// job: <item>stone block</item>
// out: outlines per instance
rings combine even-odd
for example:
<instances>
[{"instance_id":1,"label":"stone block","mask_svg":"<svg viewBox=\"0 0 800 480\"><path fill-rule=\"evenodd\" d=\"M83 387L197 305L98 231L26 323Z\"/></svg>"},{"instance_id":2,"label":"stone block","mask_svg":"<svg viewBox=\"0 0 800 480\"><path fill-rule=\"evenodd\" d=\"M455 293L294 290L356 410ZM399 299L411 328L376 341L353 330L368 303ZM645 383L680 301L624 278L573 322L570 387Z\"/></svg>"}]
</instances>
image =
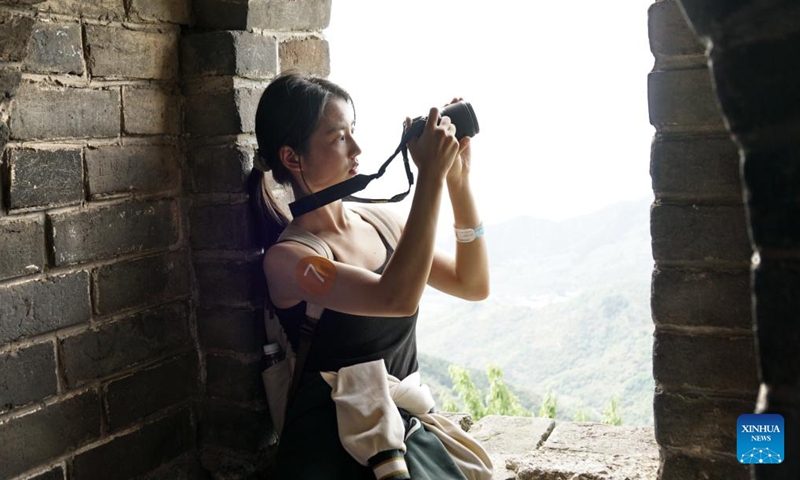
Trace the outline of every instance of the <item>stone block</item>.
<instances>
[{"instance_id":1,"label":"stone block","mask_svg":"<svg viewBox=\"0 0 800 480\"><path fill-rule=\"evenodd\" d=\"M191 240L192 248L196 250L209 249L238 249L243 250L257 247L257 243L254 230L254 221L251 215L250 205L246 202L232 205L215 205L201 206L195 205L190 208Z\"/></svg>"},{"instance_id":2,"label":"stone block","mask_svg":"<svg viewBox=\"0 0 800 480\"><path fill-rule=\"evenodd\" d=\"M106 323L73 336L65 337L59 341L60 357L66 383L70 389L144 363L151 362L161 357L191 349L192 340L188 325L188 312L183 304L168 304L168 305L142 312L111 323Z\"/></svg>"},{"instance_id":3,"label":"stone block","mask_svg":"<svg viewBox=\"0 0 800 480\"><path fill-rule=\"evenodd\" d=\"M170 190L178 187L180 163L180 152L175 145L131 145L127 146L104 146L85 150L90 196L94 198L126 192L153 192Z\"/></svg>"},{"instance_id":4,"label":"stone block","mask_svg":"<svg viewBox=\"0 0 800 480\"><path fill-rule=\"evenodd\" d=\"M42 12L63 14L72 16L105 21L122 20L125 18L125 4L124 0L48 0L38 6L38 10Z\"/></svg>"},{"instance_id":5,"label":"stone block","mask_svg":"<svg viewBox=\"0 0 800 480\"><path fill-rule=\"evenodd\" d=\"M211 399L204 402L202 408L199 436L201 443L206 444L219 445L242 451L257 451L271 432L271 425L268 412L264 409L249 409L233 404L226 403Z\"/></svg>"},{"instance_id":6,"label":"stone block","mask_svg":"<svg viewBox=\"0 0 800 480\"><path fill-rule=\"evenodd\" d=\"M197 356L195 351L177 358L169 360L156 366L138 371L128 376L110 382L105 388L105 401L107 416L107 426L110 431L116 431L172 405L178 404L196 396L199 390Z\"/></svg>"},{"instance_id":7,"label":"stone block","mask_svg":"<svg viewBox=\"0 0 800 480\"><path fill-rule=\"evenodd\" d=\"M754 341L751 334L734 335L684 334L666 332L656 330L653 351L653 367L654 377L657 383L672 388L709 390L721 392L732 392L755 395L758 389Z\"/></svg>"},{"instance_id":8,"label":"stone block","mask_svg":"<svg viewBox=\"0 0 800 480\"><path fill-rule=\"evenodd\" d=\"M125 480L142 475L194 448L195 431L190 411L182 410L156 422L144 426L138 430L116 438L109 442L75 456L72 465L71 478L75 480Z\"/></svg>"},{"instance_id":9,"label":"stone block","mask_svg":"<svg viewBox=\"0 0 800 480\"><path fill-rule=\"evenodd\" d=\"M670 198L705 198L731 200L743 199L742 184L740 177L740 160L738 147L726 136L717 138L701 137L676 138L672 137L656 137L652 144L650 173L654 192L657 199Z\"/></svg>"},{"instance_id":10,"label":"stone block","mask_svg":"<svg viewBox=\"0 0 800 480\"><path fill-rule=\"evenodd\" d=\"M711 456L701 453L696 456L691 456L685 453L669 451L662 453L661 464L659 468L658 480L685 480L689 479L720 480L751 480L750 469L744 467L737 462L735 456L735 451L729 456Z\"/></svg>"},{"instance_id":11,"label":"stone block","mask_svg":"<svg viewBox=\"0 0 800 480\"><path fill-rule=\"evenodd\" d=\"M82 36L81 25L74 23L66 24L38 22L33 27L28 48L28 54L24 62L25 69L30 72L39 73L54 73L83 75L84 71Z\"/></svg>"},{"instance_id":12,"label":"stone block","mask_svg":"<svg viewBox=\"0 0 800 480\"><path fill-rule=\"evenodd\" d=\"M118 88L109 90L67 88L55 90L43 88L35 84L25 83L19 87L12 106L10 117L10 129L12 138L22 140L72 138L92 138L115 137L120 134L120 94Z\"/></svg>"},{"instance_id":13,"label":"stone block","mask_svg":"<svg viewBox=\"0 0 800 480\"><path fill-rule=\"evenodd\" d=\"M206 392L209 397L244 402L251 402L257 400L266 400L261 374L260 356L255 356L250 360L241 360L237 358L211 354L206 356Z\"/></svg>"},{"instance_id":14,"label":"stone block","mask_svg":"<svg viewBox=\"0 0 800 480\"><path fill-rule=\"evenodd\" d=\"M102 410L98 393L92 389L83 393L51 405L46 406L35 412L16 418L9 419L0 424L0 448L3 453L3 462L0 462L0 478L11 478L36 467L47 461L70 452L86 444L99 438L101 431L101 418Z\"/></svg>"},{"instance_id":15,"label":"stone block","mask_svg":"<svg viewBox=\"0 0 800 480\"><path fill-rule=\"evenodd\" d=\"M219 30L250 30L254 28L272 30L293 31L306 30L321 31L330 24L331 0L307 0L300 2L292 0L198 0L193 3L197 26L213 28Z\"/></svg>"},{"instance_id":16,"label":"stone block","mask_svg":"<svg viewBox=\"0 0 800 480\"><path fill-rule=\"evenodd\" d=\"M28 16L12 12L4 11L0 11L0 62L19 62L24 59L27 53L27 46L34 24L34 19Z\"/></svg>"},{"instance_id":17,"label":"stone block","mask_svg":"<svg viewBox=\"0 0 800 480\"><path fill-rule=\"evenodd\" d=\"M266 36L251 32L235 31L220 31L190 35L182 37L181 48L182 74L187 77L198 76L234 76L265 79L273 77L277 72L278 47L276 39L270 36Z\"/></svg>"},{"instance_id":18,"label":"stone block","mask_svg":"<svg viewBox=\"0 0 800 480\"><path fill-rule=\"evenodd\" d=\"M155 2L151 0L131 0L130 7L129 16L134 19L155 22L166 22L184 25L189 25L191 18L190 0L163 0Z\"/></svg>"},{"instance_id":19,"label":"stone block","mask_svg":"<svg viewBox=\"0 0 800 480\"><path fill-rule=\"evenodd\" d=\"M658 71L650 73L648 77L648 98L650 122L658 132L685 131L689 130L712 131L725 132L722 114L717 103L717 98L711 83L711 76L707 68Z\"/></svg>"},{"instance_id":20,"label":"stone block","mask_svg":"<svg viewBox=\"0 0 800 480\"><path fill-rule=\"evenodd\" d=\"M0 344L57 330L69 326L88 322L91 315L89 288L89 276L87 272L76 272L74 273L0 287Z\"/></svg>"},{"instance_id":21,"label":"stone block","mask_svg":"<svg viewBox=\"0 0 800 480\"><path fill-rule=\"evenodd\" d=\"M166 27L160 30L141 31L125 29L120 27L96 25L86 25L87 49L87 64L92 77L172 80L177 78L179 65L178 52L178 41L180 33L178 29Z\"/></svg>"},{"instance_id":22,"label":"stone block","mask_svg":"<svg viewBox=\"0 0 800 480\"><path fill-rule=\"evenodd\" d=\"M742 414L755 412L755 396L749 401L742 399L706 395L661 393L657 392L654 398L655 433L658 443L663 446L683 448L689 445L721 453L736 453L736 438L737 434L735 426L738 418Z\"/></svg>"},{"instance_id":23,"label":"stone block","mask_svg":"<svg viewBox=\"0 0 800 480\"><path fill-rule=\"evenodd\" d=\"M0 280L19 276L28 275L40 272L44 269L45 261L44 230L43 219L36 217L23 217L17 218L11 217L0 219L0 236L3 240L0 244Z\"/></svg>"},{"instance_id":24,"label":"stone block","mask_svg":"<svg viewBox=\"0 0 800 480\"><path fill-rule=\"evenodd\" d=\"M55 265L59 266L118 256L124 254L157 250L164 250L178 241L178 215L176 202L169 200L124 203L109 207L85 208L68 212L49 214L48 218L52 226L52 254Z\"/></svg>"},{"instance_id":25,"label":"stone block","mask_svg":"<svg viewBox=\"0 0 800 480\"><path fill-rule=\"evenodd\" d=\"M187 133L193 136L204 136L225 135L254 132L255 122L255 114L260 97L261 91L256 89L246 88L242 88L216 92L192 95L187 98L186 102L185 128Z\"/></svg>"},{"instance_id":26,"label":"stone block","mask_svg":"<svg viewBox=\"0 0 800 480\"><path fill-rule=\"evenodd\" d=\"M714 327L751 330L753 325L749 269L744 268L740 271L722 271L691 269L678 269L659 267L653 272L652 283L651 310L654 323L659 326L664 325L703 327Z\"/></svg>"},{"instance_id":27,"label":"stone block","mask_svg":"<svg viewBox=\"0 0 800 480\"><path fill-rule=\"evenodd\" d=\"M197 309L197 323L199 342L204 351L225 350L246 353L258 353L265 342L265 334L262 310L242 309L219 309Z\"/></svg>"},{"instance_id":28,"label":"stone block","mask_svg":"<svg viewBox=\"0 0 800 480\"><path fill-rule=\"evenodd\" d=\"M50 397L57 393L55 350L52 343L45 343L26 347L14 352L0 355L0 413L4 413L8 410Z\"/></svg>"},{"instance_id":29,"label":"stone block","mask_svg":"<svg viewBox=\"0 0 800 480\"><path fill-rule=\"evenodd\" d=\"M777 250L800 249L800 225L794 221L786 220L800 217L800 154L797 150L800 145L796 143L787 145L781 149L748 151L744 165L743 175L747 188L750 228L754 240L759 249L768 250Z\"/></svg>"},{"instance_id":30,"label":"stone block","mask_svg":"<svg viewBox=\"0 0 800 480\"><path fill-rule=\"evenodd\" d=\"M239 145L224 145L199 149L189 152L188 159L193 191L197 193L243 193L246 189L247 179L252 168L253 160L253 151Z\"/></svg>"},{"instance_id":31,"label":"stone block","mask_svg":"<svg viewBox=\"0 0 800 480\"><path fill-rule=\"evenodd\" d=\"M651 232L653 256L657 262L749 262L752 252L749 240L744 209L742 206L708 206L655 204L651 211Z\"/></svg>"},{"instance_id":32,"label":"stone block","mask_svg":"<svg viewBox=\"0 0 800 480\"><path fill-rule=\"evenodd\" d=\"M181 133L181 98L179 93L173 91L148 87L130 86L126 86L122 89L124 124L125 133L136 135L177 135Z\"/></svg>"},{"instance_id":33,"label":"stone block","mask_svg":"<svg viewBox=\"0 0 800 480\"><path fill-rule=\"evenodd\" d=\"M160 303L178 298L185 297L190 294L189 263L184 253L177 252L138 259L100 267L95 274L96 311L102 315L111 314L125 309Z\"/></svg>"},{"instance_id":34,"label":"stone block","mask_svg":"<svg viewBox=\"0 0 800 480\"><path fill-rule=\"evenodd\" d=\"M532 452L540 447L555 428L556 422L548 418L538 418L489 415L477 421L470 430L470 434L488 450L509 455L520 455Z\"/></svg>"},{"instance_id":35,"label":"stone block","mask_svg":"<svg viewBox=\"0 0 800 480\"><path fill-rule=\"evenodd\" d=\"M198 298L199 306L203 308L226 307L250 307L255 304L260 304L265 297L266 291L266 284L260 261L252 262L230 261L226 262L194 261L194 267L198 290Z\"/></svg>"},{"instance_id":36,"label":"stone block","mask_svg":"<svg viewBox=\"0 0 800 480\"><path fill-rule=\"evenodd\" d=\"M328 42L320 37L293 37L281 43L279 49L280 69L284 71L289 69L296 70L303 73L326 77L330 72L330 54Z\"/></svg>"},{"instance_id":37,"label":"stone block","mask_svg":"<svg viewBox=\"0 0 800 480\"><path fill-rule=\"evenodd\" d=\"M648 11L648 24L650 47L651 51L656 59L656 69L658 70L675 66L685 67L690 66L706 66L705 47L698 36L694 32L683 16L678 1L672 0L670 1L662 1L651 4Z\"/></svg>"},{"instance_id":38,"label":"stone block","mask_svg":"<svg viewBox=\"0 0 800 480\"><path fill-rule=\"evenodd\" d=\"M44 150L14 149L9 152L10 183L9 188L9 208L13 210L22 208L66 205L79 203L84 200L83 183L83 162L80 149Z\"/></svg>"},{"instance_id":39,"label":"stone block","mask_svg":"<svg viewBox=\"0 0 800 480\"><path fill-rule=\"evenodd\" d=\"M28 480L65 480L65 474L62 466L58 465L52 469L29 478Z\"/></svg>"},{"instance_id":40,"label":"stone block","mask_svg":"<svg viewBox=\"0 0 800 480\"><path fill-rule=\"evenodd\" d=\"M0 100L13 97L21 82L21 72L16 67L8 67L4 68L0 67ZM1 141L0 144L4 144Z\"/></svg>"}]
</instances>

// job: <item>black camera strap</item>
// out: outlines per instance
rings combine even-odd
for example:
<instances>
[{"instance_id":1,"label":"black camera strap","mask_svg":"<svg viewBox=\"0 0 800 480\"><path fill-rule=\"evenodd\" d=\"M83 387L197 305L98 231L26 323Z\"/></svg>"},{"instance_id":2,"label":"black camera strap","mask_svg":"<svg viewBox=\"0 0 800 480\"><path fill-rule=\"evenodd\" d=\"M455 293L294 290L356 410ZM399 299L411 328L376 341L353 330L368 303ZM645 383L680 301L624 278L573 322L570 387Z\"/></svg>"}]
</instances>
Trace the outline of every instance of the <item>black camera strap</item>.
<instances>
[{"instance_id":1,"label":"black camera strap","mask_svg":"<svg viewBox=\"0 0 800 480\"><path fill-rule=\"evenodd\" d=\"M382 165L376 174L369 175L359 174L350 179L315 193L312 193L289 204L290 211L295 218L340 199L363 203L392 203L402 201L410 192L414 179L409 162L405 136L396 150ZM402 153L408 182L408 190L398 194L388 199L371 199L353 196L352 194L362 190L372 181L382 176L389 165L399 153Z\"/></svg>"}]
</instances>

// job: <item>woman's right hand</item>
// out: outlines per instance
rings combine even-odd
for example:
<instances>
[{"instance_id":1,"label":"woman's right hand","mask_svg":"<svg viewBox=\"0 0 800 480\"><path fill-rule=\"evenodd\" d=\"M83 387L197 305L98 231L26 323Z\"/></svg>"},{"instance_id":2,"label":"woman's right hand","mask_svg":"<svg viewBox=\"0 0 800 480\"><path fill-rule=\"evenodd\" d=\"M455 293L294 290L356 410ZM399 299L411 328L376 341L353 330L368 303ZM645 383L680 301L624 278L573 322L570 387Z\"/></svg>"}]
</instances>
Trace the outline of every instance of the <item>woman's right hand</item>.
<instances>
[{"instance_id":1,"label":"woman's right hand","mask_svg":"<svg viewBox=\"0 0 800 480\"><path fill-rule=\"evenodd\" d=\"M422 175L434 175L443 180L458 155L460 146L455 137L456 127L446 115L439 121L439 110L434 107L430 109L426 124L420 137L409 140L407 144L413 160ZM406 128L410 127L411 119L406 117Z\"/></svg>"}]
</instances>

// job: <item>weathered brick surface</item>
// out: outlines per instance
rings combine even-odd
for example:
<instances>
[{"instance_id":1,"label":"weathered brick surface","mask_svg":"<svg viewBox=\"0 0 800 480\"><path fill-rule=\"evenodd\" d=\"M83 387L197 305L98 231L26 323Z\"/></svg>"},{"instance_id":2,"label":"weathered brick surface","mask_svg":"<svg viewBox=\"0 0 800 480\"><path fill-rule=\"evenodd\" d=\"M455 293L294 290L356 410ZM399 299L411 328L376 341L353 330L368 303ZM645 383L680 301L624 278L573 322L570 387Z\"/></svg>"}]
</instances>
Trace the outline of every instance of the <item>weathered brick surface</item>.
<instances>
[{"instance_id":1,"label":"weathered brick surface","mask_svg":"<svg viewBox=\"0 0 800 480\"><path fill-rule=\"evenodd\" d=\"M656 325L701 326L733 328L752 330L752 312L750 286L750 273L748 269L730 272L692 269L676 269L660 267L653 273L651 306L653 320Z\"/></svg>"},{"instance_id":2,"label":"weathered brick surface","mask_svg":"<svg viewBox=\"0 0 800 480\"><path fill-rule=\"evenodd\" d=\"M756 394L758 385L755 363L754 341L751 335L744 334L736 336L691 335L656 331L653 352L653 371L656 382L670 387L748 393Z\"/></svg>"},{"instance_id":3,"label":"weathered brick surface","mask_svg":"<svg viewBox=\"0 0 800 480\"><path fill-rule=\"evenodd\" d=\"M4 68L0 67L0 99L13 97L21 81L21 72L16 68Z\"/></svg>"},{"instance_id":4,"label":"weathered brick surface","mask_svg":"<svg viewBox=\"0 0 800 480\"><path fill-rule=\"evenodd\" d=\"M304 38L292 38L281 43L279 49L279 55L281 70L293 69L304 73L321 76L327 76L330 72L330 55L329 46L326 40L316 37L306 37Z\"/></svg>"},{"instance_id":5,"label":"weathered brick surface","mask_svg":"<svg viewBox=\"0 0 800 480\"><path fill-rule=\"evenodd\" d=\"M106 146L85 150L90 196L95 197L124 192L161 191L178 188L180 157L179 149L172 145L134 145L132 146Z\"/></svg>"},{"instance_id":6,"label":"weathered brick surface","mask_svg":"<svg viewBox=\"0 0 800 480\"><path fill-rule=\"evenodd\" d=\"M194 193L240 193L245 191L247 178L252 167L252 151L238 145L225 145L211 147L190 151L188 155L188 160Z\"/></svg>"},{"instance_id":7,"label":"weathered brick surface","mask_svg":"<svg viewBox=\"0 0 800 480\"><path fill-rule=\"evenodd\" d=\"M176 202L168 200L125 203L109 207L91 208L48 215L52 226L52 253L56 265L72 264L129 253L163 249L175 243L178 239L178 215Z\"/></svg>"},{"instance_id":8,"label":"weathered brick surface","mask_svg":"<svg viewBox=\"0 0 800 480\"><path fill-rule=\"evenodd\" d=\"M128 376L109 383L105 388L105 397L108 429L112 431L125 427L164 408L187 400L197 395L199 388L197 354L192 352L151 368L138 371Z\"/></svg>"},{"instance_id":9,"label":"weathered brick surface","mask_svg":"<svg viewBox=\"0 0 800 480\"><path fill-rule=\"evenodd\" d=\"M654 192L657 199L666 198L718 198L735 200L742 198L742 187L740 177L740 159L738 149L731 139L726 136L718 138L698 137L683 138L657 137L652 144L650 173Z\"/></svg>"},{"instance_id":10,"label":"weathered brick surface","mask_svg":"<svg viewBox=\"0 0 800 480\"><path fill-rule=\"evenodd\" d=\"M247 263L243 262L215 262L195 261L194 266L199 292L199 305L204 308L210 308L221 306L241 307L260 303L265 296L265 284L260 262Z\"/></svg>"},{"instance_id":11,"label":"weathered brick surface","mask_svg":"<svg viewBox=\"0 0 800 480\"><path fill-rule=\"evenodd\" d=\"M105 266L98 269L95 276L96 311L102 315L111 314L125 309L163 302L177 298L184 297L190 294L189 265L185 254L181 252L171 253L123 262Z\"/></svg>"},{"instance_id":12,"label":"weathered brick surface","mask_svg":"<svg viewBox=\"0 0 800 480\"><path fill-rule=\"evenodd\" d=\"M40 272L44 269L45 261L43 217L25 217L17 218L11 217L0 219L0 264L0 280Z\"/></svg>"},{"instance_id":13,"label":"weathered brick surface","mask_svg":"<svg viewBox=\"0 0 800 480\"><path fill-rule=\"evenodd\" d=\"M194 447L194 427L190 412L185 410L148 425L132 433L116 438L110 442L77 455L73 461L72 476L73 480L126 480L146 473L171 460Z\"/></svg>"},{"instance_id":14,"label":"weathered brick surface","mask_svg":"<svg viewBox=\"0 0 800 480\"><path fill-rule=\"evenodd\" d=\"M179 30L163 26L162 30L144 31L135 31L112 26L86 25L87 47L87 64L92 77L128 78L170 80L177 78L178 68L178 44Z\"/></svg>"},{"instance_id":15,"label":"weathered brick surface","mask_svg":"<svg viewBox=\"0 0 800 480\"><path fill-rule=\"evenodd\" d=\"M751 480L749 468L745 468L736 461L735 452L727 452L731 455L714 457L704 454L700 454L696 457L676 452L662 452L658 480L683 480L692 479L715 480Z\"/></svg>"},{"instance_id":16,"label":"weathered brick surface","mask_svg":"<svg viewBox=\"0 0 800 480\"><path fill-rule=\"evenodd\" d=\"M255 451L263 444L266 436L270 434L270 426L269 413L264 409L254 410L248 409L211 399L202 404L202 416L199 428L201 442L228 446L226 447L247 451Z\"/></svg>"},{"instance_id":17,"label":"weathered brick surface","mask_svg":"<svg viewBox=\"0 0 800 480\"><path fill-rule=\"evenodd\" d=\"M136 478L136 480L208 480L210 474L203 467L198 456L192 452L188 452L142 476Z\"/></svg>"},{"instance_id":18,"label":"weathered brick surface","mask_svg":"<svg viewBox=\"0 0 800 480\"><path fill-rule=\"evenodd\" d=\"M682 128L705 129L724 131L725 127L722 118L711 84L711 77L707 68L660 71L650 73L648 77L648 100L650 116L650 123L659 131L668 131Z\"/></svg>"},{"instance_id":19,"label":"weathered brick surface","mask_svg":"<svg viewBox=\"0 0 800 480\"><path fill-rule=\"evenodd\" d=\"M34 25L34 19L30 16L4 11L0 11L0 62L18 62L23 60L27 52L27 43Z\"/></svg>"},{"instance_id":20,"label":"weathered brick surface","mask_svg":"<svg viewBox=\"0 0 800 480\"><path fill-rule=\"evenodd\" d=\"M250 13L249 24L254 27L273 30L320 31L329 26L332 0L308 0L301 2L290 0L258 0L250 2Z\"/></svg>"},{"instance_id":21,"label":"weathered brick surface","mask_svg":"<svg viewBox=\"0 0 800 480\"><path fill-rule=\"evenodd\" d=\"M748 262L752 254L748 236L744 208L739 206L701 206L656 204L651 211L651 231L653 255L656 261L690 262L715 261Z\"/></svg>"},{"instance_id":22,"label":"weathered brick surface","mask_svg":"<svg viewBox=\"0 0 800 480\"><path fill-rule=\"evenodd\" d=\"M55 358L55 350L52 343L45 343L30 346L14 352L0 355L0 413L36 401L42 400L57 393L57 386Z\"/></svg>"},{"instance_id":23,"label":"weathered brick surface","mask_svg":"<svg viewBox=\"0 0 800 480\"><path fill-rule=\"evenodd\" d=\"M87 330L79 334L61 339L59 343L61 361L67 385L71 388L104 377L133 366L152 361L159 357L191 349L191 337L188 325L188 313L184 304L170 304L165 306L145 311L112 323Z\"/></svg>"},{"instance_id":24,"label":"weathered brick surface","mask_svg":"<svg viewBox=\"0 0 800 480\"><path fill-rule=\"evenodd\" d=\"M181 47L182 72L184 76L207 76L230 75L253 78L268 78L274 76L277 72L278 48L276 38L250 32L234 31L222 31L190 35L182 38Z\"/></svg>"},{"instance_id":25,"label":"weathered brick surface","mask_svg":"<svg viewBox=\"0 0 800 480\"><path fill-rule=\"evenodd\" d=\"M87 272L77 272L70 274L17 284L0 288L0 344L56 330L68 326L88 322L91 315L89 292L89 276Z\"/></svg>"},{"instance_id":26,"label":"weathered brick surface","mask_svg":"<svg viewBox=\"0 0 800 480\"><path fill-rule=\"evenodd\" d=\"M686 64L686 57L693 57L689 64L700 66L705 66L706 62L704 46L688 25L681 12L677 0L658 2L651 4L648 11L648 24L650 47L651 51L656 59L656 70L678 60L684 60L682 66Z\"/></svg>"},{"instance_id":27,"label":"weathered brick surface","mask_svg":"<svg viewBox=\"0 0 800 480\"><path fill-rule=\"evenodd\" d=\"M654 399L655 434L659 445L681 448L690 445L724 453L736 452L736 441L737 433L735 427L738 417L743 414L755 412L755 396L750 400L703 395L656 393Z\"/></svg>"},{"instance_id":28,"label":"weathered brick surface","mask_svg":"<svg viewBox=\"0 0 800 480\"><path fill-rule=\"evenodd\" d=\"M185 132L195 136L202 136L221 135L254 132L255 115L261 91L248 88L237 89L189 96L186 101Z\"/></svg>"},{"instance_id":29,"label":"weathered brick surface","mask_svg":"<svg viewBox=\"0 0 800 480\"><path fill-rule=\"evenodd\" d=\"M45 89L30 83L24 83L19 88L15 97L10 117L10 126L12 138L22 140L39 139L116 137L120 132L120 94L118 88L108 90L68 88L57 90Z\"/></svg>"},{"instance_id":30,"label":"weathered brick surface","mask_svg":"<svg viewBox=\"0 0 800 480\"><path fill-rule=\"evenodd\" d=\"M34 476L27 480L65 480L65 474L63 468L59 465L43 473Z\"/></svg>"},{"instance_id":31,"label":"weathered brick surface","mask_svg":"<svg viewBox=\"0 0 800 480\"><path fill-rule=\"evenodd\" d=\"M190 211L190 224L192 225L191 242L193 249L244 249L253 248L257 245L249 203L244 203L232 205L193 206Z\"/></svg>"},{"instance_id":32,"label":"weathered brick surface","mask_svg":"<svg viewBox=\"0 0 800 480\"><path fill-rule=\"evenodd\" d=\"M126 86L122 88L124 123L124 131L129 134L140 135L178 135L181 131L181 99L179 94L173 91L155 88L135 86Z\"/></svg>"},{"instance_id":33,"label":"weathered brick surface","mask_svg":"<svg viewBox=\"0 0 800 480\"><path fill-rule=\"evenodd\" d=\"M263 316L260 310L244 309L197 309L197 316L198 334L201 347L205 350L226 350L247 353L255 353L260 351L261 345L265 342Z\"/></svg>"},{"instance_id":34,"label":"weathered brick surface","mask_svg":"<svg viewBox=\"0 0 800 480\"><path fill-rule=\"evenodd\" d=\"M48 12L64 14L72 16L83 16L91 19L108 20L123 20L125 16L124 0L49 0L37 6L40 12Z\"/></svg>"},{"instance_id":35,"label":"weathered brick surface","mask_svg":"<svg viewBox=\"0 0 800 480\"><path fill-rule=\"evenodd\" d=\"M64 24L37 22L33 28L29 44L29 51L24 63L27 71L39 73L70 73L80 75L84 73L83 50L81 28L77 23Z\"/></svg>"},{"instance_id":36,"label":"weathered brick surface","mask_svg":"<svg viewBox=\"0 0 800 480\"><path fill-rule=\"evenodd\" d=\"M9 159L10 175L9 198L9 209L33 207L66 205L79 203L84 200L83 183L83 163L80 149L43 150L15 149L10 152Z\"/></svg>"},{"instance_id":37,"label":"weathered brick surface","mask_svg":"<svg viewBox=\"0 0 800 480\"><path fill-rule=\"evenodd\" d=\"M156 22L167 22L181 24L189 24L191 17L190 0L163 0L159 1L145 0L131 0L129 14L132 18Z\"/></svg>"},{"instance_id":38,"label":"weathered brick surface","mask_svg":"<svg viewBox=\"0 0 800 480\"><path fill-rule=\"evenodd\" d=\"M238 401L246 401L261 400L266 398L261 377L260 361L259 357L246 361L220 355L206 355L206 384L207 394L212 397Z\"/></svg>"},{"instance_id":39,"label":"weathered brick surface","mask_svg":"<svg viewBox=\"0 0 800 480\"><path fill-rule=\"evenodd\" d=\"M102 411L99 397L96 391L89 391L46 407L31 414L11 419L0 425L0 450L3 454L3 460L0 464L0 478L10 478L44 463L48 460L71 451L78 447L96 439L100 436Z\"/></svg>"}]
</instances>

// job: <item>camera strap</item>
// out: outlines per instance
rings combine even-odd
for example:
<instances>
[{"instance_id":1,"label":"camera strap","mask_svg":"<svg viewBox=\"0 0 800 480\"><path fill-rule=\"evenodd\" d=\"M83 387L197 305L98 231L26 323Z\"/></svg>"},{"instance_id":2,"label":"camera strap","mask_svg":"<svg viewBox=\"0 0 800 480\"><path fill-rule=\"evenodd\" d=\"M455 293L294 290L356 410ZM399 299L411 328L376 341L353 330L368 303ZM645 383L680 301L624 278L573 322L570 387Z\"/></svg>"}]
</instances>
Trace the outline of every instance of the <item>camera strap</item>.
<instances>
[{"instance_id":1,"label":"camera strap","mask_svg":"<svg viewBox=\"0 0 800 480\"><path fill-rule=\"evenodd\" d=\"M312 193L289 204L290 211L295 218L340 199L363 203L392 203L402 201L410 192L414 179L410 166L405 135L396 151L383 163L377 173L370 175L359 174L350 179L315 193ZM408 189L404 192L387 199L370 199L351 195L362 190L372 181L382 176L389 165L399 153L402 153L406 173L408 181Z\"/></svg>"}]
</instances>

